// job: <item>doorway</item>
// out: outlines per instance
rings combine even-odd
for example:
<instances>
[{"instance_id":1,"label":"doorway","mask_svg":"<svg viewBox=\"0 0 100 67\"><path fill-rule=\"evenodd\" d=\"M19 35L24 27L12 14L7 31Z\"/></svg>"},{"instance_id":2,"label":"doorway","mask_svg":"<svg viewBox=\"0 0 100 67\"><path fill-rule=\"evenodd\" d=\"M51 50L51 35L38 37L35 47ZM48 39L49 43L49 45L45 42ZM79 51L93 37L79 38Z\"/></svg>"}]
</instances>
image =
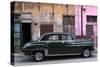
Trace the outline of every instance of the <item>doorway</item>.
<instances>
[{"instance_id":1,"label":"doorway","mask_svg":"<svg viewBox=\"0 0 100 67\"><path fill-rule=\"evenodd\" d=\"M86 25L86 34L89 38L90 37L94 35L93 26L94 25Z\"/></svg>"},{"instance_id":2,"label":"doorway","mask_svg":"<svg viewBox=\"0 0 100 67\"><path fill-rule=\"evenodd\" d=\"M31 39L31 23L22 23L22 46L26 43L30 41Z\"/></svg>"}]
</instances>

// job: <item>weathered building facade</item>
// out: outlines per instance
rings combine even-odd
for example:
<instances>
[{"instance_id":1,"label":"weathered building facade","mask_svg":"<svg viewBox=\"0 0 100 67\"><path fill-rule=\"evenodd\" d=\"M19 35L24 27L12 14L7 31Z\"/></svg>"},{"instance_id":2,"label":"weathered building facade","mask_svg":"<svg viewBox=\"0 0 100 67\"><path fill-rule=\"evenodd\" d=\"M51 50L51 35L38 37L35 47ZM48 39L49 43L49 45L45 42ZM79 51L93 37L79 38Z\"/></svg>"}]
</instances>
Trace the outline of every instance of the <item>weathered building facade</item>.
<instances>
[{"instance_id":1,"label":"weathered building facade","mask_svg":"<svg viewBox=\"0 0 100 67\"><path fill-rule=\"evenodd\" d=\"M92 33L90 29L89 29L90 27L93 31L94 34L93 35L95 40L97 36L96 32L97 34L97 22L89 22L87 21L91 21L92 18L90 17L93 13L93 15L97 15L96 8L94 7L88 6L84 6L85 10L84 8L82 12L81 9L82 6L78 6L65 4L59 4L45 3L23 2L18 2L16 1L11 3L11 14L14 15L10 18L15 20L11 21L13 29L14 35L14 45L18 46L22 45L27 42L31 40L37 40L43 33L50 32L64 32L71 33L77 36L90 36L91 32ZM93 28L91 28L90 24L91 26L92 24ZM90 31L90 34L89 32L85 33L87 32L85 31ZM93 11L91 13L91 10L95 10ZM96 19L98 18L93 18ZM95 21L94 19L93 21Z\"/></svg>"},{"instance_id":2,"label":"weathered building facade","mask_svg":"<svg viewBox=\"0 0 100 67\"><path fill-rule=\"evenodd\" d=\"M14 26L15 24L14 28L15 26L15 40L16 44L20 44L21 40L23 43L21 44L23 44L28 41L33 40L35 40L39 38L43 33L48 32L69 32L73 34L75 34L75 6L73 5L57 4L40 3L39 3L23 2L12 2L12 8L14 8L11 12L13 13L15 18L13 19L15 19L14 24L15 22ZM18 41L18 36L20 36L19 39Z\"/></svg>"}]
</instances>

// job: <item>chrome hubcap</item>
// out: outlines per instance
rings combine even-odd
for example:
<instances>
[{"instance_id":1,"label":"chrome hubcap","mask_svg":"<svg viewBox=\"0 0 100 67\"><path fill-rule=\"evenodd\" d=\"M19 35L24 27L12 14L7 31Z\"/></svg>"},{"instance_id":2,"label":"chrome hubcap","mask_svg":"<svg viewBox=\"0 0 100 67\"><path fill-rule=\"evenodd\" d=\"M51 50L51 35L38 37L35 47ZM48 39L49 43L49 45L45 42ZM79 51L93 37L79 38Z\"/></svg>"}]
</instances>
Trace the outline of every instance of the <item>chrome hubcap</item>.
<instances>
[{"instance_id":1,"label":"chrome hubcap","mask_svg":"<svg viewBox=\"0 0 100 67\"><path fill-rule=\"evenodd\" d=\"M89 50L84 50L83 54L84 54L85 57L88 57L90 54Z\"/></svg>"},{"instance_id":2,"label":"chrome hubcap","mask_svg":"<svg viewBox=\"0 0 100 67\"><path fill-rule=\"evenodd\" d=\"M38 51L35 55L35 59L39 61L43 59L43 54L39 52Z\"/></svg>"}]
</instances>

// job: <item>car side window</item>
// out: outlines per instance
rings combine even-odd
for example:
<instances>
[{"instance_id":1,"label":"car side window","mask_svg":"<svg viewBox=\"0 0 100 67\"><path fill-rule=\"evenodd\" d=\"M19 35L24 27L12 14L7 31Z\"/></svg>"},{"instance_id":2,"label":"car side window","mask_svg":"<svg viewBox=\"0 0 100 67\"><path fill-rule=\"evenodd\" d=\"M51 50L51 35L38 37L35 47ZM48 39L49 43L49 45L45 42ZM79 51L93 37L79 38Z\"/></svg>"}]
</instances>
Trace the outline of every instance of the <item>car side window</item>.
<instances>
[{"instance_id":1,"label":"car side window","mask_svg":"<svg viewBox=\"0 0 100 67\"><path fill-rule=\"evenodd\" d=\"M54 41L59 39L58 35L46 35L40 40L43 41L49 41L47 40L51 41Z\"/></svg>"},{"instance_id":2,"label":"car side window","mask_svg":"<svg viewBox=\"0 0 100 67\"><path fill-rule=\"evenodd\" d=\"M54 41L54 40L58 40L58 35L52 35L50 36L49 36L47 40Z\"/></svg>"},{"instance_id":3,"label":"car side window","mask_svg":"<svg viewBox=\"0 0 100 67\"><path fill-rule=\"evenodd\" d=\"M72 36L68 35L62 35L62 40L73 40Z\"/></svg>"},{"instance_id":4,"label":"car side window","mask_svg":"<svg viewBox=\"0 0 100 67\"><path fill-rule=\"evenodd\" d=\"M48 39L48 35L46 35L42 37L41 40L42 41L46 41Z\"/></svg>"}]
</instances>

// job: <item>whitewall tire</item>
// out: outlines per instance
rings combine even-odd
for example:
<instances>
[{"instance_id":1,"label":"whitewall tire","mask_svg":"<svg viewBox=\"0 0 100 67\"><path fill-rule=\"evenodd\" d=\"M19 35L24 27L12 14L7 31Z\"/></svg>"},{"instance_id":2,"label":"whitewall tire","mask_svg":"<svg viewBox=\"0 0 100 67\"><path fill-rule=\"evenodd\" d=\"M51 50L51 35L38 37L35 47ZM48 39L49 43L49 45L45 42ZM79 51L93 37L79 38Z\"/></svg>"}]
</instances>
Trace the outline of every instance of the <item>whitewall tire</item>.
<instances>
[{"instance_id":1,"label":"whitewall tire","mask_svg":"<svg viewBox=\"0 0 100 67\"><path fill-rule=\"evenodd\" d=\"M34 56L34 60L37 61L42 61L44 59L44 55L43 52L35 52Z\"/></svg>"},{"instance_id":2,"label":"whitewall tire","mask_svg":"<svg viewBox=\"0 0 100 67\"><path fill-rule=\"evenodd\" d=\"M82 53L82 55L85 59L86 58L91 56L91 52L89 48L85 48Z\"/></svg>"}]
</instances>

